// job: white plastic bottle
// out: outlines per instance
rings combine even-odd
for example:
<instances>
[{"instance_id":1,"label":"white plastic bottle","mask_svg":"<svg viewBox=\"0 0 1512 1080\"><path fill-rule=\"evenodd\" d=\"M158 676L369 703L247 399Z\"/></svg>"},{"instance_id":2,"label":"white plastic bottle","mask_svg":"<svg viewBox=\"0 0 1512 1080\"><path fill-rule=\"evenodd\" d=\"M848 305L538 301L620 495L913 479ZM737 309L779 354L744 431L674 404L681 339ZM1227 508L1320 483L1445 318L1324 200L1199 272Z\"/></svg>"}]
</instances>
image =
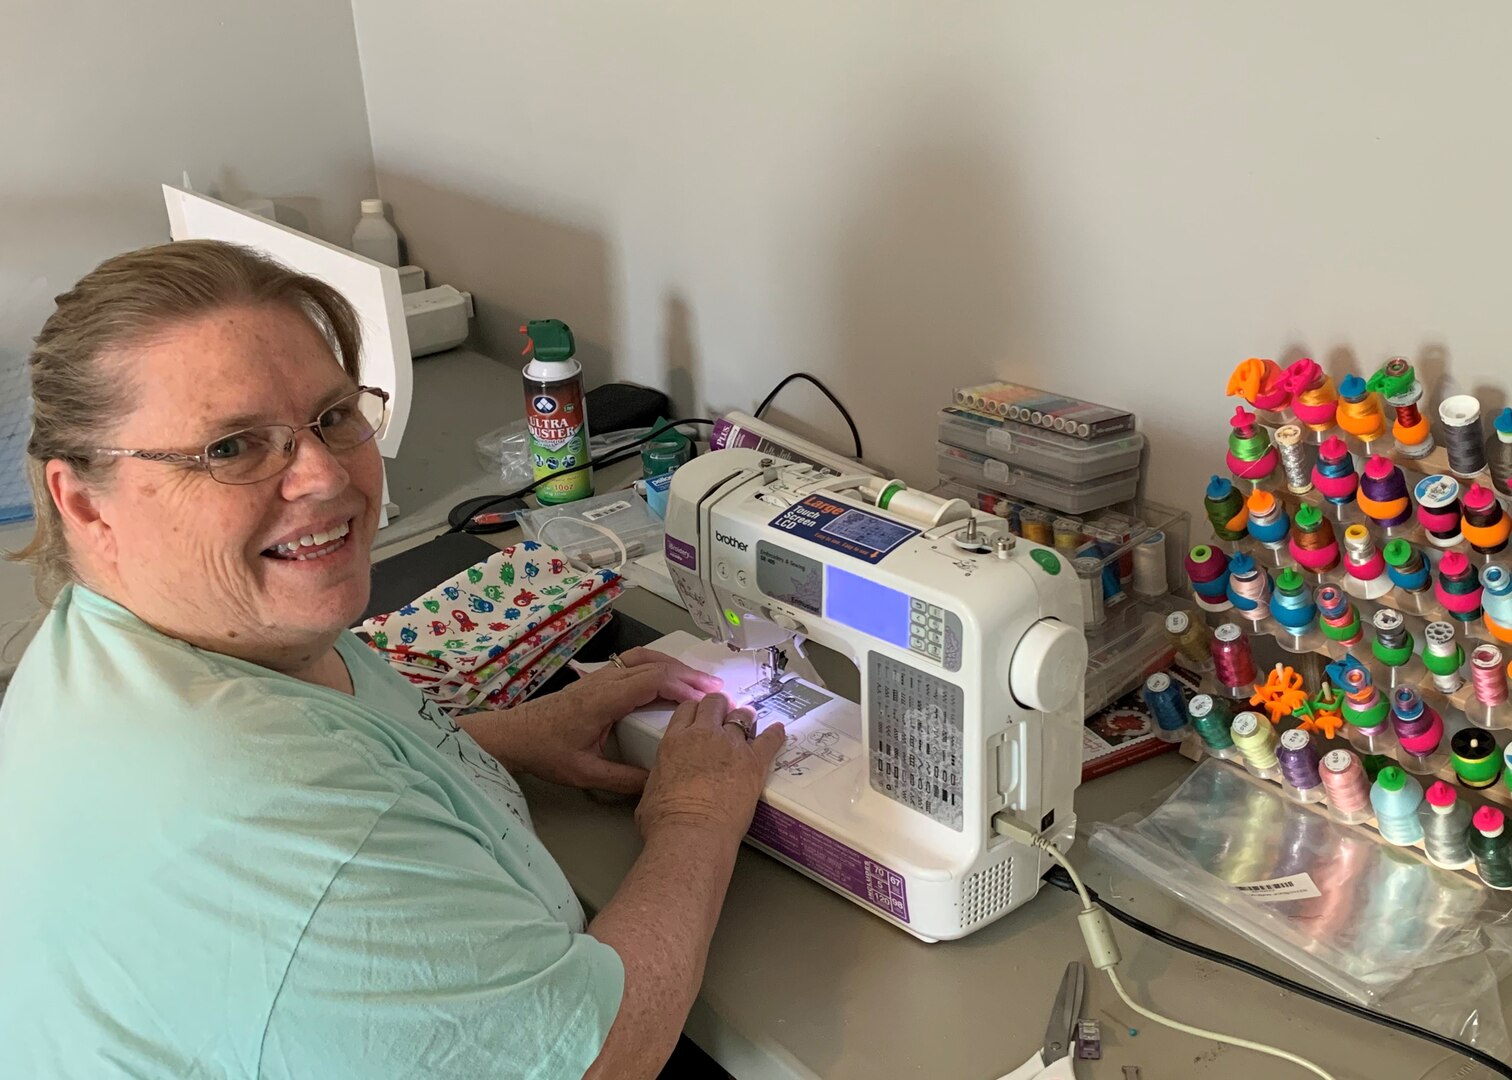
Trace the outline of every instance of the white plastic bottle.
<instances>
[{"instance_id":1,"label":"white plastic bottle","mask_svg":"<svg viewBox=\"0 0 1512 1080\"><path fill-rule=\"evenodd\" d=\"M354 252L389 266L400 267L399 235L384 215L384 202L380 199L362 199L361 204L362 215L354 230L351 247Z\"/></svg>"}]
</instances>

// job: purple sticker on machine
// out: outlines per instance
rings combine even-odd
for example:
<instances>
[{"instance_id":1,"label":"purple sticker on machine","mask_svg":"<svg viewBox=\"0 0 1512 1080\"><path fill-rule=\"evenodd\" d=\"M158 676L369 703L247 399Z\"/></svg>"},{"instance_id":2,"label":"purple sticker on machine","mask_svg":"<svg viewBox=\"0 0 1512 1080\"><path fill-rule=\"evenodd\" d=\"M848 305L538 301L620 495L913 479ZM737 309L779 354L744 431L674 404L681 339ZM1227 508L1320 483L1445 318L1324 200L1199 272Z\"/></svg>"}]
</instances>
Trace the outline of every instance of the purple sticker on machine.
<instances>
[{"instance_id":1,"label":"purple sticker on machine","mask_svg":"<svg viewBox=\"0 0 1512 1080\"><path fill-rule=\"evenodd\" d=\"M693 571L697 570L697 557L695 548L690 545L679 540L668 534L665 538L664 546L666 559Z\"/></svg>"},{"instance_id":2,"label":"purple sticker on machine","mask_svg":"<svg viewBox=\"0 0 1512 1080\"><path fill-rule=\"evenodd\" d=\"M831 883L904 923L909 921L905 879L898 873L764 802L759 802L747 836L753 841L808 869Z\"/></svg>"}]
</instances>

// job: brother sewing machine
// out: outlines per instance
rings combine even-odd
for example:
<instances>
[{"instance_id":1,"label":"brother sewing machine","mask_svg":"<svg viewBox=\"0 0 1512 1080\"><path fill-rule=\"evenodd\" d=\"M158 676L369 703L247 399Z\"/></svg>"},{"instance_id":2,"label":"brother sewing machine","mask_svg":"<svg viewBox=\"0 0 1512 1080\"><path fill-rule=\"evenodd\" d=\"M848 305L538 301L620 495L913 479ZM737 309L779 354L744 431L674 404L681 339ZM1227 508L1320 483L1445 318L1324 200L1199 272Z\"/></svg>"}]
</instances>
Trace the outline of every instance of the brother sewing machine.
<instances>
[{"instance_id":1,"label":"brother sewing machine","mask_svg":"<svg viewBox=\"0 0 1512 1080\"><path fill-rule=\"evenodd\" d=\"M840 476L738 448L703 455L678 470L671 485L665 543L668 565L692 618L710 641L679 633L655 645L725 679L726 693L755 709L758 727L781 719L788 733L746 840L925 941L960 938L1027 902L1039 889L1042 853L996 834L991 820L999 811L1064 848L1074 835L1073 795L1080 773L1082 683L1087 659L1075 572L1055 551L1010 536L996 518L872 475ZM825 690L803 657L804 640L814 640L848 657L861 672L860 706ZM617 730L626 759L649 767L671 710L655 706L630 715Z\"/></svg>"}]
</instances>

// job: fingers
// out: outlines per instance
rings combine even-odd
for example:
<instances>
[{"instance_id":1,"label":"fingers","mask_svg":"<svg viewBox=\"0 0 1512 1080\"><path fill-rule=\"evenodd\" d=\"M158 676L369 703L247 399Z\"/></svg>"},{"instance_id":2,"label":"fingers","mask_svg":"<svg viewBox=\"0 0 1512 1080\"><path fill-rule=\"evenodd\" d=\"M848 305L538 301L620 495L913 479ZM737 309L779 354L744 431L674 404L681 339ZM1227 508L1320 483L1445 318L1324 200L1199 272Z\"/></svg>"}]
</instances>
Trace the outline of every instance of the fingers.
<instances>
[{"instance_id":1,"label":"fingers","mask_svg":"<svg viewBox=\"0 0 1512 1080\"><path fill-rule=\"evenodd\" d=\"M755 713L750 707L738 707L730 710L721 720L721 728L733 737L741 741L749 739L755 728Z\"/></svg>"},{"instance_id":2,"label":"fingers","mask_svg":"<svg viewBox=\"0 0 1512 1080\"><path fill-rule=\"evenodd\" d=\"M705 694L719 691L723 686L723 679L703 672L659 651L637 647L620 654L620 660L629 668L651 665L659 665L665 673L667 685L684 684L697 694Z\"/></svg>"},{"instance_id":3,"label":"fingers","mask_svg":"<svg viewBox=\"0 0 1512 1080\"><path fill-rule=\"evenodd\" d=\"M695 704L695 724L713 727L719 726L730 711L731 707L729 699L724 694L714 693L705 696Z\"/></svg>"},{"instance_id":4,"label":"fingers","mask_svg":"<svg viewBox=\"0 0 1512 1080\"><path fill-rule=\"evenodd\" d=\"M687 729L693 725L697 716L697 712L700 702L684 702L675 709L669 719L666 731L670 733Z\"/></svg>"},{"instance_id":5,"label":"fingers","mask_svg":"<svg viewBox=\"0 0 1512 1080\"><path fill-rule=\"evenodd\" d=\"M785 727L782 723L773 721L751 743L752 749L764 770L768 770L785 743L786 739Z\"/></svg>"},{"instance_id":6,"label":"fingers","mask_svg":"<svg viewBox=\"0 0 1512 1080\"><path fill-rule=\"evenodd\" d=\"M583 762L579 787L624 794L638 794L646 787L648 771L634 766L613 762L600 758L591 758Z\"/></svg>"}]
</instances>

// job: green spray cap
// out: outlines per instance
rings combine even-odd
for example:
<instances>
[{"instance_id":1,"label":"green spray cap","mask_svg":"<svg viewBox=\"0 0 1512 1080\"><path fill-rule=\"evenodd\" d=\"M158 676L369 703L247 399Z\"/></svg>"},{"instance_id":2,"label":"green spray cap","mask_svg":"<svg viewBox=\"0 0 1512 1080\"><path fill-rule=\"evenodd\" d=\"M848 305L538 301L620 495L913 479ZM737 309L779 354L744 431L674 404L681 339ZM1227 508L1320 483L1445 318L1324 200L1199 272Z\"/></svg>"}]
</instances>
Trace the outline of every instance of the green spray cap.
<instances>
[{"instance_id":1,"label":"green spray cap","mask_svg":"<svg viewBox=\"0 0 1512 1080\"><path fill-rule=\"evenodd\" d=\"M559 319L535 319L520 327L520 332L527 335L527 344L521 354L539 361L558 362L571 359L575 352L575 342L570 328Z\"/></svg>"},{"instance_id":2,"label":"green spray cap","mask_svg":"<svg viewBox=\"0 0 1512 1080\"><path fill-rule=\"evenodd\" d=\"M1310 504L1304 504L1297 512L1294 519L1294 524L1303 529L1310 529L1315 527L1323 520L1321 512L1318 508Z\"/></svg>"},{"instance_id":3,"label":"green spray cap","mask_svg":"<svg viewBox=\"0 0 1512 1080\"><path fill-rule=\"evenodd\" d=\"M1304 582L1300 574L1295 567L1287 566L1275 580L1275 589L1288 595L1292 595L1299 592Z\"/></svg>"},{"instance_id":4,"label":"green spray cap","mask_svg":"<svg viewBox=\"0 0 1512 1080\"><path fill-rule=\"evenodd\" d=\"M1407 540L1396 538L1387 543L1382 552L1383 557L1388 565L1399 568L1405 565L1411 559L1413 552L1411 544Z\"/></svg>"}]
</instances>

